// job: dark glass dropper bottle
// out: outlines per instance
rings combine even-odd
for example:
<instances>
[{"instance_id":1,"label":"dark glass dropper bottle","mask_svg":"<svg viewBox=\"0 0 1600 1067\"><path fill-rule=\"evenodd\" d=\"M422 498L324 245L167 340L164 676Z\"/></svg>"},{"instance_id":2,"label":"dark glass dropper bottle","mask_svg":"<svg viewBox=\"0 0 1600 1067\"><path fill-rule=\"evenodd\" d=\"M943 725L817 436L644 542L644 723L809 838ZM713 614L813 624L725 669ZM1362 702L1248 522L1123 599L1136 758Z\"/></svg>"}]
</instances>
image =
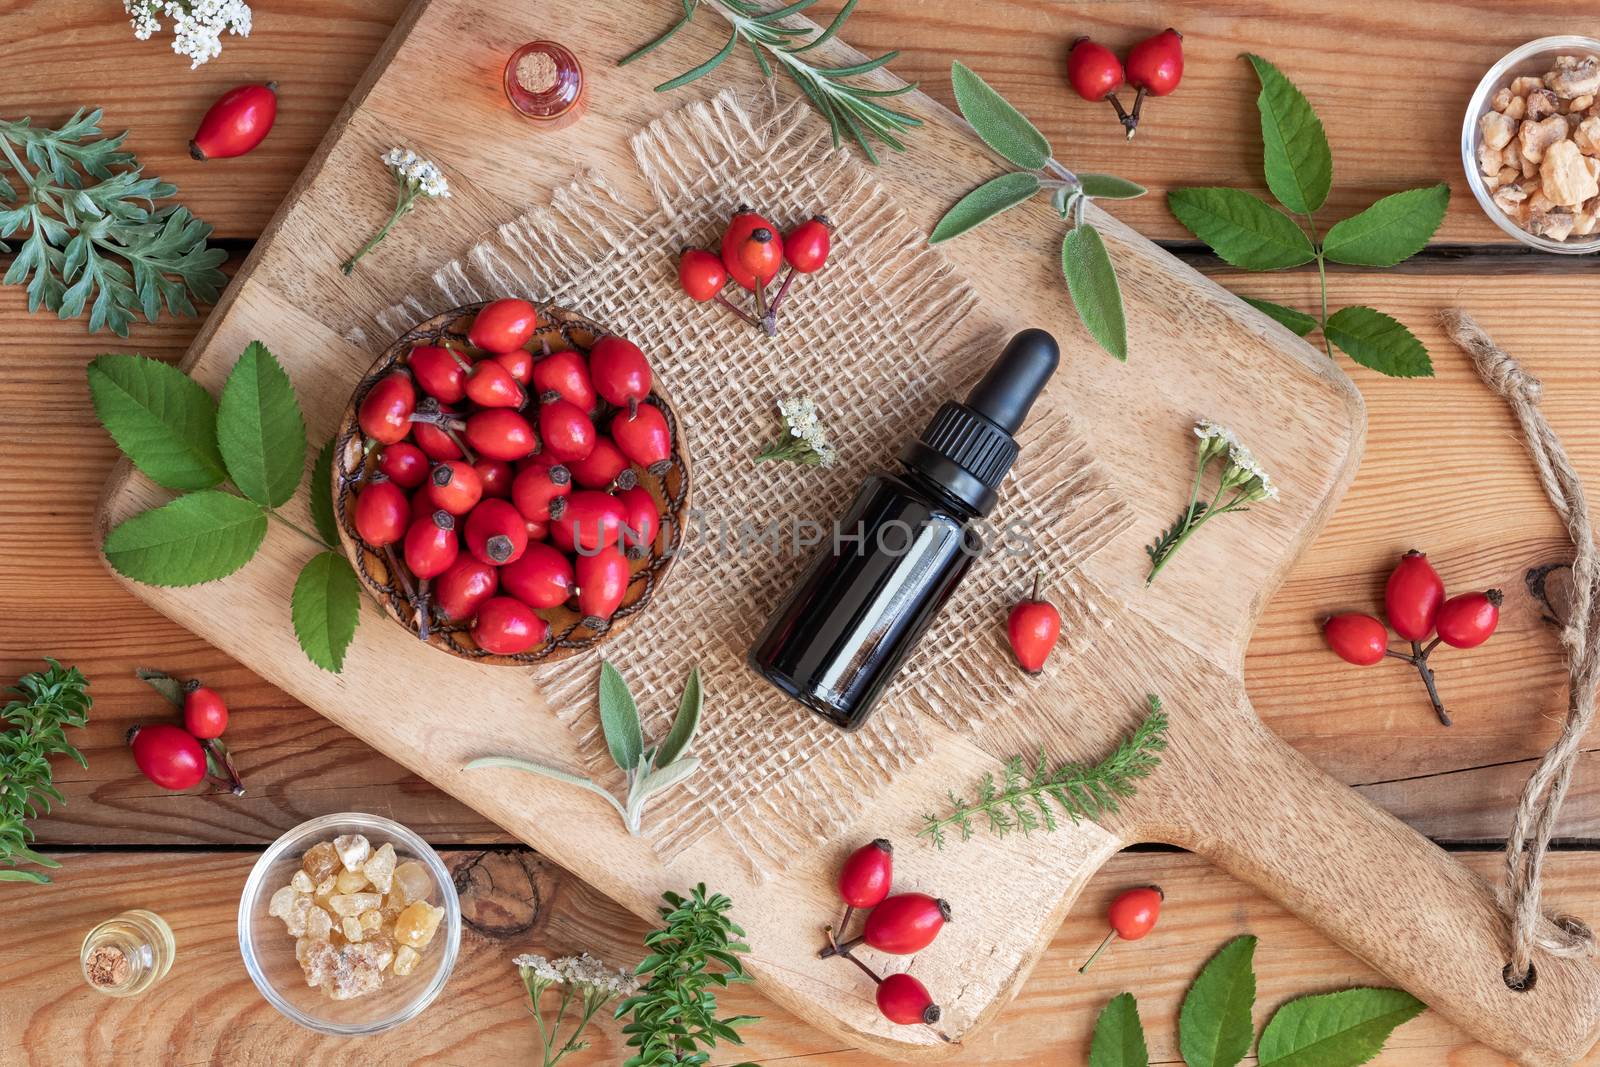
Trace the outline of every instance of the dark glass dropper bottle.
<instances>
[{"instance_id":1,"label":"dark glass dropper bottle","mask_svg":"<svg viewBox=\"0 0 1600 1067\"><path fill-rule=\"evenodd\" d=\"M783 691L847 731L858 728L983 548L971 524L993 511L999 486L1019 452L1014 436L1059 361L1059 348L1049 333L1032 328L1017 334L963 403L945 402L920 436L902 451L900 471L871 474L816 556L767 623L747 657L752 668Z\"/></svg>"}]
</instances>

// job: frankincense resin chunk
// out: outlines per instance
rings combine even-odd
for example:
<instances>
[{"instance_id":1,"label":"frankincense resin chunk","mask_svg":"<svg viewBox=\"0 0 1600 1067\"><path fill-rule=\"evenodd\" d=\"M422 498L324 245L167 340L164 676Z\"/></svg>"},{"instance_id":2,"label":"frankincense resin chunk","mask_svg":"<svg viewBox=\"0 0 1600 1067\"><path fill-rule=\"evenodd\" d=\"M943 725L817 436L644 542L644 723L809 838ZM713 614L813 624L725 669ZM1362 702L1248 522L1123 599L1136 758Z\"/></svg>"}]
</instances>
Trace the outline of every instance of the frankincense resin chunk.
<instances>
[{"instance_id":1,"label":"frankincense resin chunk","mask_svg":"<svg viewBox=\"0 0 1600 1067\"><path fill-rule=\"evenodd\" d=\"M362 868L362 872L373 888L382 893L386 893L390 890L393 875L396 869L396 855L392 844L385 843L371 855Z\"/></svg>"},{"instance_id":2,"label":"frankincense resin chunk","mask_svg":"<svg viewBox=\"0 0 1600 1067\"><path fill-rule=\"evenodd\" d=\"M393 887L399 891L401 902L407 905L419 900L426 900L431 894L433 881L426 869L420 862L408 861L398 865L394 870Z\"/></svg>"},{"instance_id":3,"label":"frankincense resin chunk","mask_svg":"<svg viewBox=\"0 0 1600 1067\"><path fill-rule=\"evenodd\" d=\"M401 944L420 949L430 942L444 914L444 908L430 905L424 901L417 901L408 906L396 919L394 932L396 941Z\"/></svg>"},{"instance_id":4,"label":"frankincense resin chunk","mask_svg":"<svg viewBox=\"0 0 1600 1067\"><path fill-rule=\"evenodd\" d=\"M333 845L345 870L357 872L366 861L371 853L370 843L364 835L356 834L352 835L344 835L334 838Z\"/></svg>"},{"instance_id":5,"label":"frankincense resin chunk","mask_svg":"<svg viewBox=\"0 0 1600 1067\"><path fill-rule=\"evenodd\" d=\"M400 945L396 951L393 966L393 973L398 976L405 976L412 973L420 960L420 954L408 945Z\"/></svg>"},{"instance_id":6,"label":"frankincense resin chunk","mask_svg":"<svg viewBox=\"0 0 1600 1067\"><path fill-rule=\"evenodd\" d=\"M351 894L336 894L329 898L329 907L339 917L353 917L379 907L382 899L380 895L373 893L353 893Z\"/></svg>"},{"instance_id":7,"label":"frankincense resin chunk","mask_svg":"<svg viewBox=\"0 0 1600 1067\"><path fill-rule=\"evenodd\" d=\"M302 867L313 880L318 882L333 875L340 866L338 853L331 842L320 842L307 850L302 859Z\"/></svg>"}]
</instances>

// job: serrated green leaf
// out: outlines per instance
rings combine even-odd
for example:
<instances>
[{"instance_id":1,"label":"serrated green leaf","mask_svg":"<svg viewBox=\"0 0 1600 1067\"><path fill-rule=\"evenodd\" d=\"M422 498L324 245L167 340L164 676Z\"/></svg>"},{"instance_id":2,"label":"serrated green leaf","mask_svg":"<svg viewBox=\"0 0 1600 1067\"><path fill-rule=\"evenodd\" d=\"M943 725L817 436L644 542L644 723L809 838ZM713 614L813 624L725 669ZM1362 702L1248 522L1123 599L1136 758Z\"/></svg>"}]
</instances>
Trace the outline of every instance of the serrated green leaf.
<instances>
[{"instance_id":1,"label":"serrated green leaf","mask_svg":"<svg viewBox=\"0 0 1600 1067\"><path fill-rule=\"evenodd\" d=\"M340 544L339 532L333 504L333 456L337 438L330 439L320 451L313 466L309 489L309 510L315 527L320 536L332 547Z\"/></svg>"},{"instance_id":2,"label":"serrated green leaf","mask_svg":"<svg viewBox=\"0 0 1600 1067\"><path fill-rule=\"evenodd\" d=\"M642 733L638 711L633 697L625 680L610 662L602 660L600 666L599 695L599 714L604 735L613 758L621 769L632 772L638 766L643 749Z\"/></svg>"},{"instance_id":3,"label":"serrated green leaf","mask_svg":"<svg viewBox=\"0 0 1600 1067\"><path fill-rule=\"evenodd\" d=\"M293 496L303 474L307 444L304 420L292 385L284 369L261 342L252 342L238 360L222 391L217 414L217 440L231 480L246 497L266 507L279 507Z\"/></svg>"},{"instance_id":4,"label":"serrated green leaf","mask_svg":"<svg viewBox=\"0 0 1600 1067\"><path fill-rule=\"evenodd\" d=\"M110 354L97 357L86 370L95 413L121 450L150 479L163 487L183 490L209 488L221 482L227 475L216 439L216 403L200 385L167 363L137 355Z\"/></svg>"},{"instance_id":5,"label":"serrated green leaf","mask_svg":"<svg viewBox=\"0 0 1600 1067\"><path fill-rule=\"evenodd\" d=\"M1088 1067L1149 1067L1149 1057L1135 998L1126 992L1111 999L1099 1015L1095 1026Z\"/></svg>"},{"instance_id":6,"label":"serrated green leaf","mask_svg":"<svg viewBox=\"0 0 1600 1067\"><path fill-rule=\"evenodd\" d=\"M1313 316L1285 306L1268 301L1247 297L1240 297L1248 304L1288 328L1298 336L1304 336L1317 327L1317 319Z\"/></svg>"},{"instance_id":7,"label":"serrated green leaf","mask_svg":"<svg viewBox=\"0 0 1600 1067\"><path fill-rule=\"evenodd\" d=\"M253 557L266 535L267 519L260 507L252 502L219 490L202 490L179 497L161 507L136 515L110 530L101 549L112 567L127 578L158 586L187 586L222 578L238 570Z\"/></svg>"},{"instance_id":8,"label":"serrated green leaf","mask_svg":"<svg viewBox=\"0 0 1600 1067\"><path fill-rule=\"evenodd\" d=\"M1255 996L1255 977L1252 965L1257 938L1243 935L1227 943L1205 966L1189 989L1181 1008L1179 1022L1180 1051L1188 1067L1231 1067L1240 1062L1249 1049L1254 1034L1251 1012Z\"/></svg>"},{"instance_id":9,"label":"serrated green leaf","mask_svg":"<svg viewBox=\"0 0 1600 1067\"><path fill-rule=\"evenodd\" d=\"M1041 132L1020 112L978 75L958 61L952 64L952 85L958 106L963 116L985 142L996 152L1015 166L1029 170L1041 170L1052 156L1051 147Z\"/></svg>"},{"instance_id":10,"label":"serrated green leaf","mask_svg":"<svg viewBox=\"0 0 1600 1067\"><path fill-rule=\"evenodd\" d=\"M136 677L145 682L176 708L182 709L186 702L183 682L163 672L146 668L135 668Z\"/></svg>"},{"instance_id":11,"label":"serrated green leaf","mask_svg":"<svg viewBox=\"0 0 1600 1067\"><path fill-rule=\"evenodd\" d=\"M1312 214L1324 204L1331 189L1332 173L1332 155L1322 123L1306 98L1274 65L1259 56L1246 54L1262 85L1257 100L1263 140L1265 177L1270 190L1285 207L1298 214Z\"/></svg>"},{"instance_id":12,"label":"serrated green leaf","mask_svg":"<svg viewBox=\"0 0 1600 1067\"><path fill-rule=\"evenodd\" d=\"M1171 190L1168 195L1169 207L1178 220L1230 264L1248 270L1272 270L1296 266L1311 261L1316 253L1309 238L1294 220L1249 192L1230 188L1210 187Z\"/></svg>"},{"instance_id":13,"label":"serrated green leaf","mask_svg":"<svg viewBox=\"0 0 1600 1067\"><path fill-rule=\"evenodd\" d=\"M1027 200L1037 193L1041 187L1038 177L1031 173L1015 172L1002 175L987 182L965 195L938 222L929 238L930 244L937 244L960 235L993 217Z\"/></svg>"},{"instance_id":14,"label":"serrated green leaf","mask_svg":"<svg viewBox=\"0 0 1600 1067\"><path fill-rule=\"evenodd\" d=\"M359 620L361 589L359 580L343 552L329 550L317 554L304 566L295 584L291 600L291 616L296 636L303 651L314 664L332 673L339 673Z\"/></svg>"},{"instance_id":15,"label":"serrated green leaf","mask_svg":"<svg viewBox=\"0 0 1600 1067\"><path fill-rule=\"evenodd\" d=\"M678 711L668 735L656 752L653 762L657 768L663 768L671 765L683 755L697 732L703 704L703 694L698 667L692 668L686 680Z\"/></svg>"},{"instance_id":16,"label":"serrated green leaf","mask_svg":"<svg viewBox=\"0 0 1600 1067\"><path fill-rule=\"evenodd\" d=\"M1433 369L1425 346L1398 320L1373 308L1362 306L1350 306L1331 314L1322 331L1327 339L1361 365L1393 377L1432 377Z\"/></svg>"},{"instance_id":17,"label":"serrated green leaf","mask_svg":"<svg viewBox=\"0 0 1600 1067\"><path fill-rule=\"evenodd\" d=\"M1394 1029L1425 1011L1426 1005L1405 991L1388 988L1356 988L1328 994L1297 998L1278 1008L1262 1033L1258 1050L1259 1067L1357 1067L1375 1058Z\"/></svg>"},{"instance_id":18,"label":"serrated green leaf","mask_svg":"<svg viewBox=\"0 0 1600 1067\"><path fill-rule=\"evenodd\" d=\"M1441 224L1449 204L1450 192L1447 183L1405 191L1382 198L1357 215L1339 222L1330 228L1323 242L1324 255L1330 260L1351 265L1391 266L1405 260L1423 249Z\"/></svg>"},{"instance_id":19,"label":"serrated green leaf","mask_svg":"<svg viewBox=\"0 0 1600 1067\"><path fill-rule=\"evenodd\" d=\"M1096 199L1131 199L1143 196L1149 191L1141 185L1112 175L1091 173L1081 173L1077 176L1084 194Z\"/></svg>"},{"instance_id":20,"label":"serrated green leaf","mask_svg":"<svg viewBox=\"0 0 1600 1067\"><path fill-rule=\"evenodd\" d=\"M1084 224L1071 229L1063 240L1062 267L1074 304L1085 327L1103 348L1124 363L1127 358L1127 335L1125 311L1116 274L1107 249L1099 233L1092 225Z\"/></svg>"}]
</instances>

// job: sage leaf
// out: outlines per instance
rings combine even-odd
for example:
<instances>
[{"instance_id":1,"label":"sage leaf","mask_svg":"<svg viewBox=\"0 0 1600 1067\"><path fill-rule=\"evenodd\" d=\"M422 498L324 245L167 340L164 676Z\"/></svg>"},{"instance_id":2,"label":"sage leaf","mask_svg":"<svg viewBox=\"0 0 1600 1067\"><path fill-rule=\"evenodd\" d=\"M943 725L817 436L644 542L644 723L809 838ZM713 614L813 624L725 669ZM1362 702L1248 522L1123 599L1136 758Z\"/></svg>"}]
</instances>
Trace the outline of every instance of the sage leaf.
<instances>
[{"instance_id":1,"label":"sage leaf","mask_svg":"<svg viewBox=\"0 0 1600 1067\"><path fill-rule=\"evenodd\" d=\"M1077 175L1083 193L1094 199L1132 199L1140 197L1148 193L1146 188L1133 182L1111 175L1090 173L1085 175L1081 173Z\"/></svg>"},{"instance_id":2,"label":"sage leaf","mask_svg":"<svg viewBox=\"0 0 1600 1067\"><path fill-rule=\"evenodd\" d=\"M178 497L167 504L132 517L110 530L101 549L115 571L133 580L156 586L187 586L218 579L234 573L254 556L266 535L267 519L261 508L252 502L219 490L203 490Z\"/></svg>"},{"instance_id":3,"label":"sage leaf","mask_svg":"<svg viewBox=\"0 0 1600 1067\"><path fill-rule=\"evenodd\" d=\"M336 438L330 438L318 455L313 466L309 490L309 511L317 532L330 547L339 546L340 539L333 503L333 480L332 467Z\"/></svg>"},{"instance_id":4,"label":"sage leaf","mask_svg":"<svg viewBox=\"0 0 1600 1067\"><path fill-rule=\"evenodd\" d=\"M492 768L508 768L545 777L584 789L602 797L621 815L627 816L622 806L611 794L588 778L531 761L510 757L480 757L465 764L464 770Z\"/></svg>"},{"instance_id":5,"label":"sage leaf","mask_svg":"<svg viewBox=\"0 0 1600 1067\"><path fill-rule=\"evenodd\" d=\"M1351 305L1330 315L1322 330L1327 339L1361 365L1393 377L1432 377L1433 369L1425 346L1398 320L1371 307Z\"/></svg>"},{"instance_id":6,"label":"sage leaf","mask_svg":"<svg viewBox=\"0 0 1600 1067\"><path fill-rule=\"evenodd\" d=\"M1257 938L1243 935L1227 943L1204 967L1186 995L1180 1011L1179 1026L1180 1050L1187 1067L1231 1067L1240 1062L1248 1050L1254 1035L1251 1012L1255 996L1255 978L1252 965Z\"/></svg>"},{"instance_id":7,"label":"sage leaf","mask_svg":"<svg viewBox=\"0 0 1600 1067\"><path fill-rule=\"evenodd\" d=\"M667 766L660 767L646 775L638 787L640 802L668 789L689 777L697 770L699 761L695 758L687 757Z\"/></svg>"},{"instance_id":8,"label":"sage leaf","mask_svg":"<svg viewBox=\"0 0 1600 1067\"><path fill-rule=\"evenodd\" d=\"M601 660L598 692L599 712L603 733L610 751L619 768L631 772L638 767L643 749L642 733L638 711L626 681L610 662Z\"/></svg>"},{"instance_id":9,"label":"sage leaf","mask_svg":"<svg viewBox=\"0 0 1600 1067\"><path fill-rule=\"evenodd\" d=\"M1243 190L1219 187L1173 189L1168 195L1169 207L1180 222L1230 264L1248 270L1271 270L1296 266L1313 260L1316 251L1309 238L1294 220L1256 196Z\"/></svg>"},{"instance_id":10,"label":"sage leaf","mask_svg":"<svg viewBox=\"0 0 1600 1067\"><path fill-rule=\"evenodd\" d=\"M304 566L295 584L291 600L291 618L298 642L309 659L319 667L332 673L339 673L359 620L361 588L355 572L342 552L331 550L318 553Z\"/></svg>"},{"instance_id":11,"label":"sage leaf","mask_svg":"<svg viewBox=\"0 0 1600 1067\"><path fill-rule=\"evenodd\" d=\"M218 407L217 439L231 480L246 497L266 507L279 507L292 497L304 472L307 443L304 421L291 382L279 362L262 343L253 341L239 358L223 388Z\"/></svg>"},{"instance_id":12,"label":"sage leaf","mask_svg":"<svg viewBox=\"0 0 1600 1067\"><path fill-rule=\"evenodd\" d=\"M1323 206L1331 190L1332 174L1332 155L1323 125L1305 96L1271 63L1257 55L1247 54L1246 58L1254 68L1261 85L1257 101L1264 147L1264 168L1267 185L1277 199L1293 213L1310 214Z\"/></svg>"},{"instance_id":13,"label":"sage leaf","mask_svg":"<svg viewBox=\"0 0 1600 1067\"><path fill-rule=\"evenodd\" d=\"M1088 1067L1149 1067L1149 1057L1135 998L1126 992L1111 999L1099 1015L1095 1027L1088 1063Z\"/></svg>"},{"instance_id":14,"label":"sage leaf","mask_svg":"<svg viewBox=\"0 0 1600 1067\"><path fill-rule=\"evenodd\" d=\"M1041 132L1020 112L978 75L958 61L952 64L952 85L958 106L963 116L986 143L996 152L1015 166L1028 170L1041 170L1052 156L1051 147Z\"/></svg>"},{"instance_id":15,"label":"sage leaf","mask_svg":"<svg viewBox=\"0 0 1600 1067\"><path fill-rule=\"evenodd\" d=\"M657 768L665 768L674 764L682 755L697 733L703 702L703 692L697 667L690 670L680 702L680 706L668 735L655 754L653 762Z\"/></svg>"},{"instance_id":16,"label":"sage leaf","mask_svg":"<svg viewBox=\"0 0 1600 1067\"><path fill-rule=\"evenodd\" d=\"M186 703L184 685L181 681L163 672L147 668L136 668L135 673L138 678L148 684L165 699L176 707L182 709Z\"/></svg>"},{"instance_id":17,"label":"sage leaf","mask_svg":"<svg viewBox=\"0 0 1600 1067\"><path fill-rule=\"evenodd\" d=\"M1263 1031L1258 1049L1259 1067L1358 1067L1378 1055L1393 1030L1421 1013L1427 1006L1404 990L1385 988L1356 988L1323 995L1295 998L1277 1010Z\"/></svg>"},{"instance_id":18,"label":"sage leaf","mask_svg":"<svg viewBox=\"0 0 1600 1067\"><path fill-rule=\"evenodd\" d=\"M1315 317L1291 308L1268 301L1247 297L1240 297L1249 305L1288 328L1298 336L1305 336L1319 324Z\"/></svg>"},{"instance_id":19,"label":"sage leaf","mask_svg":"<svg viewBox=\"0 0 1600 1067\"><path fill-rule=\"evenodd\" d=\"M1041 190L1039 178L1032 173L1014 172L990 180L967 194L948 211L936 225L929 239L930 244L937 244L960 235L993 217L1027 200Z\"/></svg>"},{"instance_id":20,"label":"sage leaf","mask_svg":"<svg viewBox=\"0 0 1600 1067\"><path fill-rule=\"evenodd\" d=\"M1451 194L1446 183L1409 190L1381 198L1362 212L1331 227L1322 243L1326 259L1345 264L1384 267L1395 265L1422 250L1443 222Z\"/></svg>"},{"instance_id":21,"label":"sage leaf","mask_svg":"<svg viewBox=\"0 0 1600 1067\"><path fill-rule=\"evenodd\" d=\"M1092 225L1084 224L1069 231L1063 241L1062 266L1069 290L1081 320L1090 333L1105 350L1123 362L1127 360L1127 336L1125 312L1118 282L1113 265L1101 236Z\"/></svg>"},{"instance_id":22,"label":"sage leaf","mask_svg":"<svg viewBox=\"0 0 1600 1067\"><path fill-rule=\"evenodd\" d=\"M86 369L95 414L118 446L141 472L163 487L181 490L208 489L225 480L227 473L216 440L217 405L204 388L173 366L141 355L109 354L95 358Z\"/></svg>"}]
</instances>

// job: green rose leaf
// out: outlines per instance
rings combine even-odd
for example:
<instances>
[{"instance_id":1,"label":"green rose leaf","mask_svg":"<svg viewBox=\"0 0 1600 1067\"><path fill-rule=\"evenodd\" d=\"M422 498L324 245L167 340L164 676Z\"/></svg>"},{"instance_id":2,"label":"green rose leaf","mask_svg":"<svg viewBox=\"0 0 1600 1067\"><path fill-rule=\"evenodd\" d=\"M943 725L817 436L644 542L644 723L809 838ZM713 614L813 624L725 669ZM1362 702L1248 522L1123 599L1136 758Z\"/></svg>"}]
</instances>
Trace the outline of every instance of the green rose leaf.
<instances>
[{"instance_id":1,"label":"green rose leaf","mask_svg":"<svg viewBox=\"0 0 1600 1067\"><path fill-rule=\"evenodd\" d=\"M341 552L330 550L315 555L303 568L295 584L291 601L291 616L296 637L308 658L319 667L333 673L340 672L359 620L361 587L353 568Z\"/></svg>"},{"instance_id":2,"label":"green rose leaf","mask_svg":"<svg viewBox=\"0 0 1600 1067\"><path fill-rule=\"evenodd\" d=\"M1254 68L1261 85L1257 100L1263 138L1265 175L1269 189L1286 208L1298 214L1311 214L1325 203L1331 189L1332 173L1332 155L1322 123L1303 94L1273 64L1258 56L1249 53L1246 57Z\"/></svg>"},{"instance_id":3,"label":"green rose leaf","mask_svg":"<svg viewBox=\"0 0 1600 1067\"><path fill-rule=\"evenodd\" d=\"M279 507L292 497L303 474L307 444L305 426L291 382L278 361L261 342L252 342L237 362L224 387L218 407L217 438L230 478L246 497L266 507Z\"/></svg>"},{"instance_id":4,"label":"green rose leaf","mask_svg":"<svg viewBox=\"0 0 1600 1067\"><path fill-rule=\"evenodd\" d=\"M1069 290L1080 317L1088 331L1106 351L1125 363L1127 357L1127 336L1125 312L1116 273L1100 233L1091 225L1085 224L1070 230L1063 241L1062 266Z\"/></svg>"},{"instance_id":5,"label":"green rose leaf","mask_svg":"<svg viewBox=\"0 0 1600 1067\"><path fill-rule=\"evenodd\" d=\"M163 672L147 668L136 668L135 673L138 678L146 683L177 708L182 709L186 702L185 683Z\"/></svg>"},{"instance_id":6,"label":"green rose leaf","mask_svg":"<svg viewBox=\"0 0 1600 1067\"><path fill-rule=\"evenodd\" d=\"M1168 195L1169 207L1179 221L1231 265L1248 270L1271 270L1296 266L1311 261L1315 255L1315 249L1304 231L1288 216L1251 193L1229 188L1211 187L1172 190Z\"/></svg>"},{"instance_id":7,"label":"green rose leaf","mask_svg":"<svg viewBox=\"0 0 1600 1067\"><path fill-rule=\"evenodd\" d=\"M1247 1053L1254 1035L1251 1011L1255 996L1255 978L1252 965L1257 938L1243 935L1230 941L1207 963L1187 993L1181 1008L1179 1022L1180 1050L1187 1067L1234 1067Z\"/></svg>"},{"instance_id":8,"label":"green rose leaf","mask_svg":"<svg viewBox=\"0 0 1600 1067\"><path fill-rule=\"evenodd\" d=\"M1032 173L1014 172L997 177L985 183L963 197L940 219L929 238L931 245L943 242L966 232L992 217L1028 200L1041 189L1039 178Z\"/></svg>"},{"instance_id":9,"label":"green rose leaf","mask_svg":"<svg viewBox=\"0 0 1600 1067\"><path fill-rule=\"evenodd\" d=\"M1246 297L1240 297L1248 304L1288 328L1298 336L1305 336L1317 326L1317 319L1313 316L1273 302Z\"/></svg>"},{"instance_id":10,"label":"green rose leaf","mask_svg":"<svg viewBox=\"0 0 1600 1067\"><path fill-rule=\"evenodd\" d=\"M333 438L321 449L313 466L309 490L309 510L317 532L332 547L340 544L339 532L333 505L333 483L332 466L336 438Z\"/></svg>"},{"instance_id":11,"label":"green rose leaf","mask_svg":"<svg viewBox=\"0 0 1600 1067\"><path fill-rule=\"evenodd\" d=\"M1393 377L1432 377L1433 371L1425 346L1398 320L1373 308L1362 306L1352 306L1341 309L1330 316L1323 329L1326 338L1361 365Z\"/></svg>"},{"instance_id":12,"label":"green rose leaf","mask_svg":"<svg viewBox=\"0 0 1600 1067\"><path fill-rule=\"evenodd\" d=\"M617 765L625 771L633 771L638 767L643 750L643 739L638 711L626 681L610 662L602 660L600 667L599 694L599 711L602 729L610 751Z\"/></svg>"},{"instance_id":13,"label":"green rose leaf","mask_svg":"<svg viewBox=\"0 0 1600 1067\"><path fill-rule=\"evenodd\" d=\"M266 536L267 520L259 505L219 490L202 490L177 498L163 506L132 517L109 531L102 548L107 560L117 572L131 579L156 586L187 586L222 578L236 571L252 558Z\"/></svg>"},{"instance_id":14,"label":"green rose leaf","mask_svg":"<svg viewBox=\"0 0 1600 1067\"><path fill-rule=\"evenodd\" d=\"M1147 189L1133 182L1111 175L1090 173L1077 175L1084 194L1096 199L1131 199L1141 197L1147 193Z\"/></svg>"},{"instance_id":15,"label":"green rose leaf","mask_svg":"<svg viewBox=\"0 0 1600 1067\"><path fill-rule=\"evenodd\" d=\"M703 706L703 691L697 666L690 671L680 702L680 706L668 736L661 744L654 758L654 767L665 768L679 759L692 741L697 731Z\"/></svg>"},{"instance_id":16,"label":"green rose leaf","mask_svg":"<svg viewBox=\"0 0 1600 1067\"><path fill-rule=\"evenodd\" d=\"M1382 198L1357 215L1336 223L1328 232L1323 243L1327 259L1344 264L1386 267L1399 263L1422 250L1444 220L1450 197L1448 184L1441 183L1431 187L1408 190Z\"/></svg>"},{"instance_id":17,"label":"green rose leaf","mask_svg":"<svg viewBox=\"0 0 1600 1067\"><path fill-rule=\"evenodd\" d=\"M1135 998L1126 992L1112 998L1100 1014L1096 1023L1087 1067L1149 1067L1149 1057Z\"/></svg>"},{"instance_id":18,"label":"green rose leaf","mask_svg":"<svg viewBox=\"0 0 1600 1067\"><path fill-rule=\"evenodd\" d=\"M1356 988L1328 994L1303 997L1290 1001L1277 1010L1263 1032L1258 1049L1259 1067L1357 1067L1375 1058L1394 1029L1420 1014L1427 1007L1419 1000L1402 990L1386 988Z\"/></svg>"},{"instance_id":19,"label":"green rose leaf","mask_svg":"<svg viewBox=\"0 0 1600 1067\"><path fill-rule=\"evenodd\" d=\"M977 74L958 61L952 64L952 83L955 97L961 113L985 142L996 152L1015 166L1029 170L1041 170L1052 156L1051 146L1040 131L1021 113Z\"/></svg>"},{"instance_id":20,"label":"green rose leaf","mask_svg":"<svg viewBox=\"0 0 1600 1067\"><path fill-rule=\"evenodd\" d=\"M181 490L205 489L219 484L227 475L216 438L216 404L206 390L173 366L140 355L110 354L99 356L88 365L87 376L95 412L120 449L150 479L163 487Z\"/></svg>"}]
</instances>

